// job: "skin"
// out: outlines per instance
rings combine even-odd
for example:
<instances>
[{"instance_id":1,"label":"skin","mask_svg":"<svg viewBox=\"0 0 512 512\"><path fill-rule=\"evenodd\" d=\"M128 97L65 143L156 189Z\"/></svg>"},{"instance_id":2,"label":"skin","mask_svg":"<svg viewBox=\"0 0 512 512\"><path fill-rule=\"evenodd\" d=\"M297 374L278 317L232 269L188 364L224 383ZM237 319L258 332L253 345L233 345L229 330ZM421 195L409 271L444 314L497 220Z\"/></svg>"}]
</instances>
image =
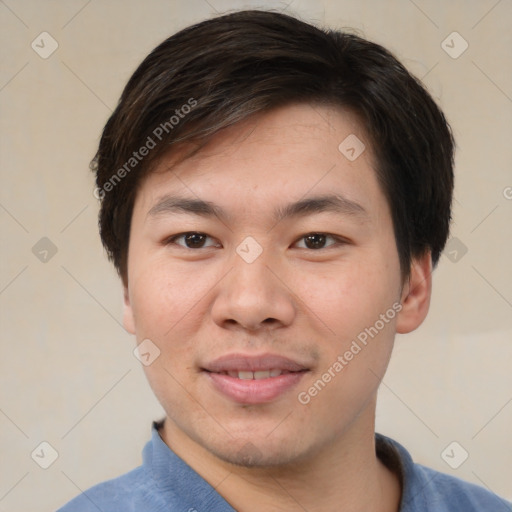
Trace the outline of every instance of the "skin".
<instances>
[{"instance_id":1,"label":"skin","mask_svg":"<svg viewBox=\"0 0 512 512\"><path fill-rule=\"evenodd\" d=\"M321 511L338 510L341 502L345 511L398 511L400 482L375 456L374 429L377 389L388 365L396 332L407 333L419 326L428 312L431 289L431 254L412 261L410 278L403 283L389 207L377 181L370 144L356 160L350 162L337 148L348 135L355 134L363 143L367 138L355 116L338 108L297 104L259 115L219 133L193 157L178 162L179 153L166 157L141 185L135 201L130 238L124 316L125 329L136 335L137 343L149 338L162 353L145 371L150 384L167 415L161 435L165 443L201 475L237 510L296 510ZM216 358L234 352L253 355L272 352L301 362L309 368L297 386L268 403L251 405L236 403L216 390L201 367ZM296 398L299 392L308 390L366 328L374 325L383 313L399 302L403 309L305 406ZM362 206L365 214L326 211L274 221L274 209L302 199L335 192ZM227 213L225 218L173 212L148 213L167 194L213 202ZM247 263L235 249L249 235L264 249L255 262ZM188 232L206 233L203 248L188 248L183 237L169 241L173 236ZM338 238L320 237L320 248L309 248L304 236L321 232Z\"/></svg>"}]
</instances>

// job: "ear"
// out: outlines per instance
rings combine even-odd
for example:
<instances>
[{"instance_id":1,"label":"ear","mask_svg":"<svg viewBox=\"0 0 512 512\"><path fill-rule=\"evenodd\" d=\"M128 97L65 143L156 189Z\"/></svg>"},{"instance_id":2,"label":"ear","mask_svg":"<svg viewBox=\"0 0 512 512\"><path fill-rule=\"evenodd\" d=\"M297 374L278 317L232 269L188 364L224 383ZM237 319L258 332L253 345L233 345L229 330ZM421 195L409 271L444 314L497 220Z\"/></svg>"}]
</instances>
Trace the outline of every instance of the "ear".
<instances>
[{"instance_id":1,"label":"ear","mask_svg":"<svg viewBox=\"0 0 512 512\"><path fill-rule=\"evenodd\" d=\"M424 320L428 312L430 303L432 279L432 263L430 250L420 257L414 258L411 264L411 270L409 279L404 285L402 290L401 299L402 308L397 316L396 328L396 332L402 334L408 333L419 327Z\"/></svg>"},{"instance_id":2,"label":"ear","mask_svg":"<svg viewBox=\"0 0 512 512\"><path fill-rule=\"evenodd\" d=\"M126 331L132 334L135 334L135 325L133 311L131 304L129 293L129 289L127 284L123 284L123 325Z\"/></svg>"}]
</instances>

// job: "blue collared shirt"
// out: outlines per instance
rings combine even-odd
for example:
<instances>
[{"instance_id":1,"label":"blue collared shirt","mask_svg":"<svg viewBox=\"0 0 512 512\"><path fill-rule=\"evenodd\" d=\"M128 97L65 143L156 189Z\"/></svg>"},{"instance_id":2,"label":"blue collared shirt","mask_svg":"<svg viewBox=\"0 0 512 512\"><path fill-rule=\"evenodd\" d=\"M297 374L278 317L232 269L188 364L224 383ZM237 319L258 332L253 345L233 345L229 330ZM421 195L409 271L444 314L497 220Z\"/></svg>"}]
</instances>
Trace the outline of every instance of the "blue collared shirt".
<instances>
[{"instance_id":1,"label":"blue collared shirt","mask_svg":"<svg viewBox=\"0 0 512 512\"><path fill-rule=\"evenodd\" d=\"M97 485L81 494L56 512L167 512L171 511L188 512L235 512L234 508L208 483L169 448L162 440L157 430L158 424L154 421L152 429L152 438L144 447L142 465L124 475ZM395 441L380 434L376 434L377 454L384 463L400 474L402 481L402 495L400 512L512 512L512 504L482 488L415 463L405 448Z\"/></svg>"}]
</instances>

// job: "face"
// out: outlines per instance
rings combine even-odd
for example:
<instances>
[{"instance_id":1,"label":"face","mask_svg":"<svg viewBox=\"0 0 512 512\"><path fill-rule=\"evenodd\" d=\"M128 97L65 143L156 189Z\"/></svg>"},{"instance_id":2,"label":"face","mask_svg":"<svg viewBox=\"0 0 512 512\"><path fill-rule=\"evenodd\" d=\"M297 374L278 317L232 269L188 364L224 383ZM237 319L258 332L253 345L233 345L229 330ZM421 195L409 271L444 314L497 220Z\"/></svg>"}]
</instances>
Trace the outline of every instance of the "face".
<instances>
[{"instance_id":1,"label":"face","mask_svg":"<svg viewBox=\"0 0 512 512\"><path fill-rule=\"evenodd\" d=\"M248 465L279 465L310 457L357 429L372 428L376 390L388 364L404 298L397 250L389 208L377 181L369 143L355 116L336 108L295 105L275 110L223 131L192 157L176 164L170 156L141 184L134 206L130 238L124 324L150 350L152 363L144 367L149 383L166 412L169 428L183 439L225 461ZM355 159L362 146L354 146L354 135L366 145L364 151ZM350 135L352 144L338 146Z\"/></svg>"}]
</instances>

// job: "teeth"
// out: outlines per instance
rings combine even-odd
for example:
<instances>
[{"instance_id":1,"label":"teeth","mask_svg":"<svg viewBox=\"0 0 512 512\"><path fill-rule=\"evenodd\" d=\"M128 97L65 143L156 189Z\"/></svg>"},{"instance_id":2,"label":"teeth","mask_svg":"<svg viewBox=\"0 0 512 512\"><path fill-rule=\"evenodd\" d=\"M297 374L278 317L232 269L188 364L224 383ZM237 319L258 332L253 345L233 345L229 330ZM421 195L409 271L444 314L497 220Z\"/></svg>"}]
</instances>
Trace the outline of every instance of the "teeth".
<instances>
[{"instance_id":1,"label":"teeth","mask_svg":"<svg viewBox=\"0 0 512 512\"><path fill-rule=\"evenodd\" d=\"M259 380L257 379L262 379L269 378L270 376L270 371L268 370L264 371L260 371L254 372L254 379Z\"/></svg>"},{"instance_id":2,"label":"teeth","mask_svg":"<svg viewBox=\"0 0 512 512\"><path fill-rule=\"evenodd\" d=\"M261 379L265 379L273 377L277 377L286 372L279 369L271 369L267 370L253 372L249 371L228 371L227 374L231 377L240 379L245 380L250 380L254 379L256 380Z\"/></svg>"}]
</instances>

